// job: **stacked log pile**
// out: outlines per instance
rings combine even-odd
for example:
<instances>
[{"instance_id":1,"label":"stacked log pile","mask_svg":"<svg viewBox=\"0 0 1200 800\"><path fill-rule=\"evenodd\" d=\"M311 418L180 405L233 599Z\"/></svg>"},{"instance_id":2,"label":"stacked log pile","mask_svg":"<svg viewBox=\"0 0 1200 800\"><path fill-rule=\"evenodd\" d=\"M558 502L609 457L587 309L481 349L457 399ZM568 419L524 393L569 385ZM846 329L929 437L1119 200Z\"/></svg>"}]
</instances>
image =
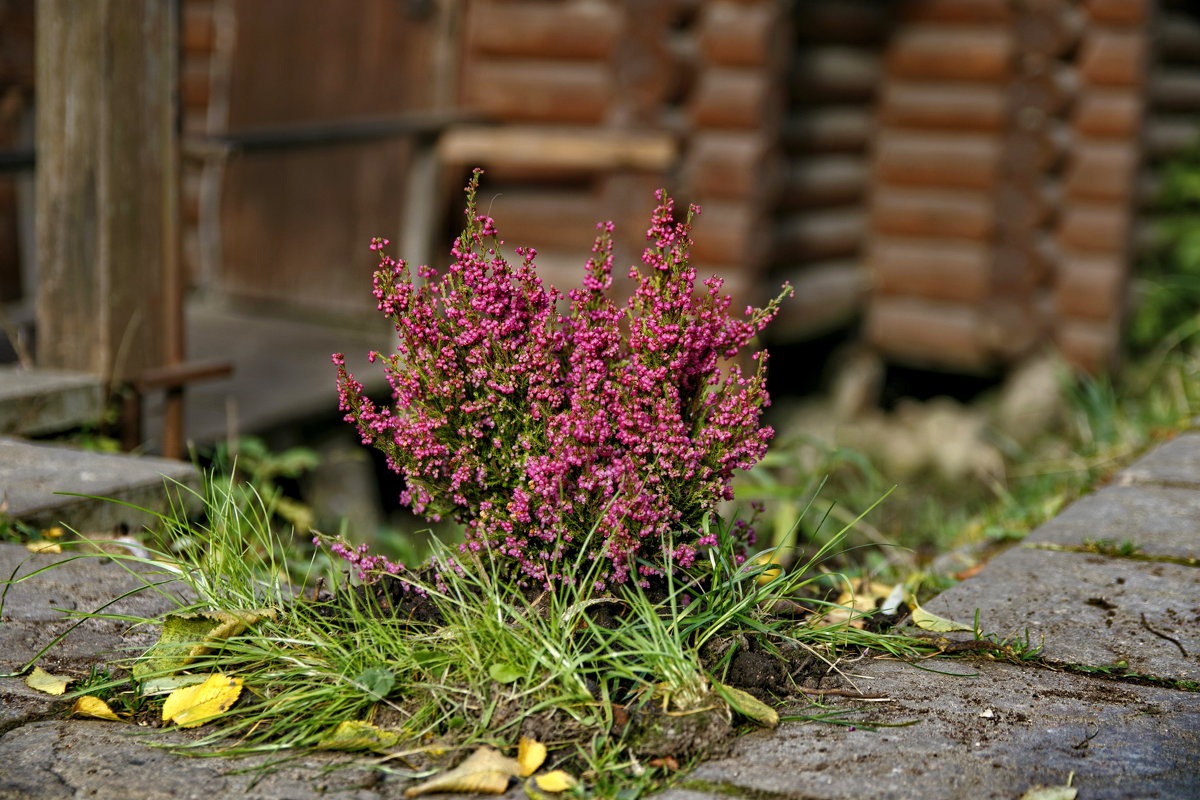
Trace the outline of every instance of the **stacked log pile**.
<instances>
[{"instance_id":1,"label":"stacked log pile","mask_svg":"<svg viewBox=\"0 0 1200 800\"><path fill-rule=\"evenodd\" d=\"M1200 16L1185 3L1168 0L977 0L908 0L888 48L885 86L878 110L880 127L873 155L869 258L874 288L868 314L868 339L888 357L940 368L983 372L1011 362L1043 343L1053 342L1074 366L1096 373L1115 367L1129 304L1131 274L1141 248L1152 240L1149 214L1166 160L1200 144Z\"/></svg>"},{"instance_id":2,"label":"stacked log pile","mask_svg":"<svg viewBox=\"0 0 1200 800\"><path fill-rule=\"evenodd\" d=\"M1036 2L917 0L906 4L887 53L885 85L879 107L880 126L872 162L871 237L868 258L875 286L867 318L867 337L890 357L935 367L981 372L1021 356L1043 338L1037 301L1052 268L1049 240L1057 197L1062 115L1071 100L1070 71L1063 60L1074 45L1078 29L1074 6L1067 0L1040 0Z\"/></svg>"},{"instance_id":3,"label":"stacked log pile","mask_svg":"<svg viewBox=\"0 0 1200 800\"><path fill-rule=\"evenodd\" d=\"M867 279L863 264L868 176L868 152L874 124L874 108L881 83L881 54L892 28L891 4L874 0L813 0L795 5L789 32L796 42L786 77L787 108L782 137L783 160L775 175L762 191L776 198L775 225L766 290L772 292L785 280L795 285L797 295L784 306L772 332L782 338L807 338L844 324L860 312L866 298Z\"/></svg>"},{"instance_id":4,"label":"stacked log pile","mask_svg":"<svg viewBox=\"0 0 1200 800\"><path fill-rule=\"evenodd\" d=\"M764 279L763 270L771 253L771 214L779 191L780 149L784 103L784 81L790 46L785 4L772 0L716 0L704 3L693 31L698 55L687 110L687 148L682 162L683 189L688 199L704 209L694 236L693 260L701 274L716 273L726 278L726 289L740 301L756 301Z\"/></svg>"},{"instance_id":5,"label":"stacked log pile","mask_svg":"<svg viewBox=\"0 0 1200 800\"><path fill-rule=\"evenodd\" d=\"M1155 176L1165 162L1200 145L1200 8L1187 0L1167 0L1156 9L1150 22L1152 27L1148 101L1144 131L1144 155L1150 176ZM1154 199L1157 180L1143 182L1141 196L1144 206Z\"/></svg>"},{"instance_id":6,"label":"stacked log pile","mask_svg":"<svg viewBox=\"0 0 1200 800\"><path fill-rule=\"evenodd\" d=\"M438 148L443 162L457 168L456 182L473 166L487 170L481 197L482 210L494 217L508 244L536 247L540 272L550 282L565 289L578 285L599 221L613 220L617 227L618 264L627 264L640 255L656 188L665 186L678 154L674 136L665 128L665 116L681 91L670 41L681 11L678 3L631 4L614 0L474 0L466 4L460 80L460 103L485 115L493 124L457 127L444 134Z\"/></svg>"},{"instance_id":7,"label":"stacked log pile","mask_svg":"<svg viewBox=\"0 0 1200 800\"><path fill-rule=\"evenodd\" d=\"M1143 165L1136 190L1139 210L1134 229L1132 246L1138 258L1171 266L1174 260L1162 249L1177 246L1180 222L1190 225L1194 220L1180 220L1179 190L1164 193L1163 188L1170 188L1166 173L1178 167L1174 161L1194 165L1200 152L1200 7L1186 0L1169 0L1157 7L1151 20L1151 53L1143 135Z\"/></svg>"},{"instance_id":8,"label":"stacked log pile","mask_svg":"<svg viewBox=\"0 0 1200 800\"><path fill-rule=\"evenodd\" d=\"M1133 256L1131 246L1142 145L1142 121L1147 93L1150 0L1091 0L1083 5L1085 23L1077 57L1079 88L1070 119L1070 148L1066 161L1061 212L1056 229L1058 261L1054 284L1054 339L1069 362L1092 373L1113 368L1119 348Z\"/></svg>"}]
</instances>

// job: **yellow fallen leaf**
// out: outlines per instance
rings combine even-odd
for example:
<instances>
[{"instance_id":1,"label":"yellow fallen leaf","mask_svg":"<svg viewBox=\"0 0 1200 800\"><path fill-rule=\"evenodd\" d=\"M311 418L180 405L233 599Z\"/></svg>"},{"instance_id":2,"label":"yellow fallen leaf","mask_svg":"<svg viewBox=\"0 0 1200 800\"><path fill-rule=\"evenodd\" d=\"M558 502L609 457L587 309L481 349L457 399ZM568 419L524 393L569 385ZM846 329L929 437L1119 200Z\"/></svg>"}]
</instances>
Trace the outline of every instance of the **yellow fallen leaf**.
<instances>
[{"instance_id":1,"label":"yellow fallen leaf","mask_svg":"<svg viewBox=\"0 0 1200 800\"><path fill-rule=\"evenodd\" d=\"M57 539L63 537L65 532L63 528L59 526L54 526L43 531L42 534L45 539Z\"/></svg>"},{"instance_id":2,"label":"yellow fallen leaf","mask_svg":"<svg viewBox=\"0 0 1200 800\"><path fill-rule=\"evenodd\" d=\"M399 733L385 730L365 721L346 720L342 722L332 731L323 736L316 745L316 749L335 750L382 750L394 746L400 739Z\"/></svg>"},{"instance_id":3,"label":"yellow fallen leaf","mask_svg":"<svg viewBox=\"0 0 1200 800\"><path fill-rule=\"evenodd\" d=\"M779 721L778 714L774 709L743 690L721 684L713 684L733 710L764 726L773 728L777 726Z\"/></svg>"},{"instance_id":4,"label":"yellow fallen leaf","mask_svg":"<svg viewBox=\"0 0 1200 800\"><path fill-rule=\"evenodd\" d=\"M59 554L63 552L61 544L44 540L35 540L27 542L24 546L27 550L33 553L50 554Z\"/></svg>"},{"instance_id":5,"label":"yellow fallen leaf","mask_svg":"<svg viewBox=\"0 0 1200 800\"><path fill-rule=\"evenodd\" d=\"M1020 800L1075 800L1077 793L1077 789L1069 786L1057 786L1053 787L1035 786L1027 791L1021 796Z\"/></svg>"},{"instance_id":6,"label":"yellow fallen leaf","mask_svg":"<svg viewBox=\"0 0 1200 800\"><path fill-rule=\"evenodd\" d=\"M519 777L528 777L540 767L545 760L547 753L546 746L534 739L527 737L519 738L517 761L519 766Z\"/></svg>"},{"instance_id":7,"label":"yellow fallen leaf","mask_svg":"<svg viewBox=\"0 0 1200 800\"><path fill-rule=\"evenodd\" d=\"M250 626L264 619L274 620L278 615L275 609L266 608L261 609L208 612L208 616L219 623L209 634L207 638L211 641L217 641L233 637L243 632Z\"/></svg>"},{"instance_id":8,"label":"yellow fallen leaf","mask_svg":"<svg viewBox=\"0 0 1200 800\"><path fill-rule=\"evenodd\" d=\"M519 766L516 760L504 756L493 748L484 746L479 748L468 758L456 768L415 786L405 790L405 797L413 797L423 794L435 792L452 792L500 794L506 791L510 778L518 774Z\"/></svg>"},{"instance_id":9,"label":"yellow fallen leaf","mask_svg":"<svg viewBox=\"0 0 1200 800\"><path fill-rule=\"evenodd\" d=\"M208 678L204 675L196 675L185 674L181 675L173 675L150 679L142 683L140 687L140 694L145 697L161 694L168 694L177 689L202 683Z\"/></svg>"},{"instance_id":10,"label":"yellow fallen leaf","mask_svg":"<svg viewBox=\"0 0 1200 800\"><path fill-rule=\"evenodd\" d=\"M824 624L835 624L848 623L851 627L862 629L864 615L875 611L880 604L888 599L894 591L894 587L878 582L872 582L864 579L856 584L852 584L850 589L842 592L835 602L836 606L829 609L824 616Z\"/></svg>"},{"instance_id":11,"label":"yellow fallen leaf","mask_svg":"<svg viewBox=\"0 0 1200 800\"><path fill-rule=\"evenodd\" d=\"M26 685L37 691L53 695L61 695L65 692L67 685L72 679L60 677L49 673L39 667L35 667L25 679Z\"/></svg>"},{"instance_id":12,"label":"yellow fallen leaf","mask_svg":"<svg viewBox=\"0 0 1200 800\"><path fill-rule=\"evenodd\" d=\"M756 575L756 581L761 585L769 583L781 574L782 569L779 563L779 556L778 549L769 553L765 553L757 557L753 563L757 566L759 565L768 567Z\"/></svg>"},{"instance_id":13,"label":"yellow fallen leaf","mask_svg":"<svg viewBox=\"0 0 1200 800\"><path fill-rule=\"evenodd\" d=\"M205 723L228 710L240 696L244 679L237 677L229 677L218 673L211 676L202 684L177 689L168 695L162 709L162 718L164 722L173 722L183 728L196 727Z\"/></svg>"},{"instance_id":14,"label":"yellow fallen leaf","mask_svg":"<svg viewBox=\"0 0 1200 800\"><path fill-rule=\"evenodd\" d=\"M265 619L276 619L277 613L274 608L222 611L215 610L184 614L170 614L166 616L158 642L149 649L133 667L134 676L140 680L149 675L175 672L192 663L195 659L212 651L223 641L241 633L250 626Z\"/></svg>"},{"instance_id":15,"label":"yellow fallen leaf","mask_svg":"<svg viewBox=\"0 0 1200 800\"><path fill-rule=\"evenodd\" d=\"M104 700L94 696L86 695L78 698L72 708L72 713L78 716L90 717L114 721L121 721L119 717L114 713Z\"/></svg>"},{"instance_id":16,"label":"yellow fallen leaf","mask_svg":"<svg viewBox=\"0 0 1200 800\"><path fill-rule=\"evenodd\" d=\"M534 777L537 787L544 791L556 793L565 791L570 789L577 785L578 781L570 774L562 770L555 770L548 773Z\"/></svg>"},{"instance_id":17,"label":"yellow fallen leaf","mask_svg":"<svg viewBox=\"0 0 1200 800\"><path fill-rule=\"evenodd\" d=\"M959 631L974 632L974 627L941 617L926 611L913 600L911 604L912 622L918 627L925 630L936 632L950 632Z\"/></svg>"}]
</instances>

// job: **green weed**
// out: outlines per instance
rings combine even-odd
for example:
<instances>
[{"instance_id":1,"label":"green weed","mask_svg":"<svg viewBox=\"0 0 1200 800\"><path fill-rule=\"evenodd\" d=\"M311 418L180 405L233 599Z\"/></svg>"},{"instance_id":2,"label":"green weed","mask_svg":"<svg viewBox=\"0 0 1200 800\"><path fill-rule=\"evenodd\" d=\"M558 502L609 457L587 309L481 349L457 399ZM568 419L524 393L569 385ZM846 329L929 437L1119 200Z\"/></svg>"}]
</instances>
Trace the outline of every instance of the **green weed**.
<instances>
[{"instance_id":1,"label":"green weed","mask_svg":"<svg viewBox=\"0 0 1200 800\"><path fill-rule=\"evenodd\" d=\"M1106 538L1098 539L1085 539L1082 546L1085 551L1092 552L1102 555L1116 557L1131 557L1139 554L1142 550L1141 546L1130 540L1124 540L1118 541Z\"/></svg>"}]
</instances>

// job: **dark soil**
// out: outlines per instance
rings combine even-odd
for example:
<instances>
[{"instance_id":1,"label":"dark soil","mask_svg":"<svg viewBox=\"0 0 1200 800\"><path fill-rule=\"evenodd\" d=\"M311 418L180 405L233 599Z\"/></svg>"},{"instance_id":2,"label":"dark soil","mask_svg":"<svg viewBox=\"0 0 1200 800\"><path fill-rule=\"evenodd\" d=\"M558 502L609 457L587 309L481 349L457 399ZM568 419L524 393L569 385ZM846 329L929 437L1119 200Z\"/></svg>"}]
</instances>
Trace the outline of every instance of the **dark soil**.
<instances>
[{"instance_id":1,"label":"dark soil","mask_svg":"<svg viewBox=\"0 0 1200 800\"><path fill-rule=\"evenodd\" d=\"M784 679L787 673L784 662L777 658L762 652L743 650L736 655L731 663L727 678L729 684L755 692L776 694L786 692L787 688Z\"/></svg>"},{"instance_id":2,"label":"dark soil","mask_svg":"<svg viewBox=\"0 0 1200 800\"><path fill-rule=\"evenodd\" d=\"M707 757L720 754L733 736L734 728L727 708L714 702L714 706L691 712L666 712L656 709L644 709L633 717L634 735L631 740L631 748L636 755L648 758L673 758L679 760L698 757Z\"/></svg>"}]
</instances>

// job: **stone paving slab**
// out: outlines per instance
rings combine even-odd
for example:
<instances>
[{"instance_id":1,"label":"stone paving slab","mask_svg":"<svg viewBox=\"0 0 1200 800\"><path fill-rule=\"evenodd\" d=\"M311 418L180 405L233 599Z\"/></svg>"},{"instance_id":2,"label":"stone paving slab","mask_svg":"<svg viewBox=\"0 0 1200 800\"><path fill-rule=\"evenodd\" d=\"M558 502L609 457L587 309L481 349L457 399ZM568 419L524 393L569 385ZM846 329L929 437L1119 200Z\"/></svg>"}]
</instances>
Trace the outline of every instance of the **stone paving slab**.
<instances>
[{"instance_id":1,"label":"stone paving slab","mask_svg":"<svg viewBox=\"0 0 1200 800\"><path fill-rule=\"evenodd\" d=\"M103 410L103 382L91 374L45 369L25 369L6 365L0 367L0 434L34 436L57 432L94 423L101 417Z\"/></svg>"},{"instance_id":2,"label":"stone paving slab","mask_svg":"<svg viewBox=\"0 0 1200 800\"><path fill-rule=\"evenodd\" d=\"M924 800L946 798L1014 800L1034 785L1063 785L1072 771L1080 800L1109 800L1156 797L1165 800L1195 800L1200 782L1200 695L999 663L935 661L926 666L965 673L978 672L978 677L948 677L890 661L851 666L860 689L892 697L892 702L870 705L830 698L830 705L863 709L854 719L913 726L870 730L820 724L785 723L775 732L754 733L736 741L728 756L702 764L676 788L660 795L661 800L711 800L718 797L789 798L796 800Z\"/></svg>"},{"instance_id":3,"label":"stone paving slab","mask_svg":"<svg viewBox=\"0 0 1200 800\"><path fill-rule=\"evenodd\" d=\"M977 608L980 612L979 623L984 632L1003 636L1022 635L1027 628L1035 642L1044 637L1044 656L1052 662L1105 668L1124 661L1133 672L1168 679L1200 680L1200 568L1017 546L995 557L979 575L963 582L932 599L925 607L931 612L970 624ZM1152 633L1147 626L1178 640L1179 646Z\"/></svg>"},{"instance_id":4,"label":"stone paving slab","mask_svg":"<svg viewBox=\"0 0 1200 800\"><path fill-rule=\"evenodd\" d=\"M243 798L247 800L296 800L319 797L334 800L379 800L403 797L402 782L356 766L325 772L330 767L347 762L346 756L308 757L285 765L280 771L265 775L237 774L256 763L255 759L200 758L177 755L150 745L176 743L186 739L182 734L156 734L143 728L100 721L76 720L45 720L28 724L0 736L0 800L71 800L88 797L128 800L212 800L216 798Z\"/></svg>"},{"instance_id":5,"label":"stone paving slab","mask_svg":"<svg viewBox=\"0 0 1200 800\"><path fill-rule=\"evenodd\" d=\"M1200 493L1193 490L1154 486L1115 486L1105 488L1076 502L1056 517L1037 528L1025 539L1026 543L1050 543L1069 546L1083 545L1088 541L1106 539L1118 544L1127 541L1139 547L1141 555L1153 557L1200 558Z\"/></svg>"},{"instance_id":6,"label":"stone paving slab","mask_svg":"<svg viewBox=\"0 0 1200 800\"><path fill-rule=\"evenodd\" d=\"M77 620L68 612L93 612L123 594L143 584L143 578L128 572L110 559L91 556L72 560L69 555L31 554L21 545L0 544L0 580L18 581L7 586L0 621L0 675L16 672ZM93 619L82 622L38 661L38 665L53 673L78 679L88 676L91 667L131 653L142 652L157 640L157 631L147 628L131 628L127 622ZM28 689L21 677L0 677L0 732L46 716L61 706L59 699ZM144 591L109 605L104 612L139 617L155 617L174 605L167 595ZM154 583L163 579L159 576L146 575ZM159 588L170 595L171 584ZM53 569L37 572L53 563Z\"/></svg>"},{"instance_id":7,"label":"stone paving slab","mask_svg":"<svg viewBox=\"0 0 1200 800\"><path fill-rule=\"evenodd\" d=\"M1181 434L1161 445L1116 476L1114 481L1120 485L1143 484L1155 484L1200 489L1200 430Z\"/></svg>"},{"instance_id":8,"label":"stone paving slab","mask_svg":"<svg viewBox=\"0 0 1200 800\"><path fill-rule=\"evenodd\" d=\"M402 797L407 782L350 764L354 758L339 754L314 754L290 761L275 773L245 773L262 758L198 758L170 753L161 746L186 743L204 732L164 732L101 721L64 718L69 701L30 690L20 677L0 678L0 800L64 800L83 797L118 798L125 800L206 800L224 797L281 800L321 797L336 800L383 800ZM73 618L59 609L92 611L143 583L143 578L129 572L107 557L72 558L68 555L32 554L19 545L0 544L0 580L28 578L9 585L0 622L0 672L14 672L69 625ZM87 620L37 662L55 674L80 678L112 657L143 651L157 639L158 631L115 620ZM170 596L183 590L167 585L160 587L167 595L144 591L108 606L106 612L137 617L154 617L175 606Z\"/></svg>"},{"instance_id":9,"label":"stone paving slab","mask_svg":"<svg viewBox=\"0 0 1200 800\"><path fill-rule=\"evenodd\" d=\"M118 503L60 495L55 492L73 492L118 500L162 512L168 507L164 481L172 481L194 489L200 485L195 467L185 462L158 458L90 452L57 445L38 444L16 439L0 437L0 503L6 503L8 516L35 526L46 527L63 524L81 533L109 531L122 524L137 530L152 521L149 516ZM195 501L189 493L183 493L184 500Z\"/></svg>"},{"instance_id":10,"label":"stone paving slab","mask_svg":"<svg viewBox=\"0 0 1200 800\"><path fill-rule=\"evenodd\" d=\"M20 545L0 543L0 580L13 582L7 586L0 621L0 673L10 672L26 662L77 619L70 612L94 612L126 593L149 582L158 583L168 576L152 574L134 574L111 559L99 556L74 557L70 555L32 554ZM129 624L115 620L92 619L84 622L47 654L55 666L83 670L106 657L112 657L154 643L158 633L150 630L129 632ZM103 613L139 617L155 617L176 605L170 598L184 590L181 584L172 583L134 594L104 608Z\"/></svg>"}]
</instances>

